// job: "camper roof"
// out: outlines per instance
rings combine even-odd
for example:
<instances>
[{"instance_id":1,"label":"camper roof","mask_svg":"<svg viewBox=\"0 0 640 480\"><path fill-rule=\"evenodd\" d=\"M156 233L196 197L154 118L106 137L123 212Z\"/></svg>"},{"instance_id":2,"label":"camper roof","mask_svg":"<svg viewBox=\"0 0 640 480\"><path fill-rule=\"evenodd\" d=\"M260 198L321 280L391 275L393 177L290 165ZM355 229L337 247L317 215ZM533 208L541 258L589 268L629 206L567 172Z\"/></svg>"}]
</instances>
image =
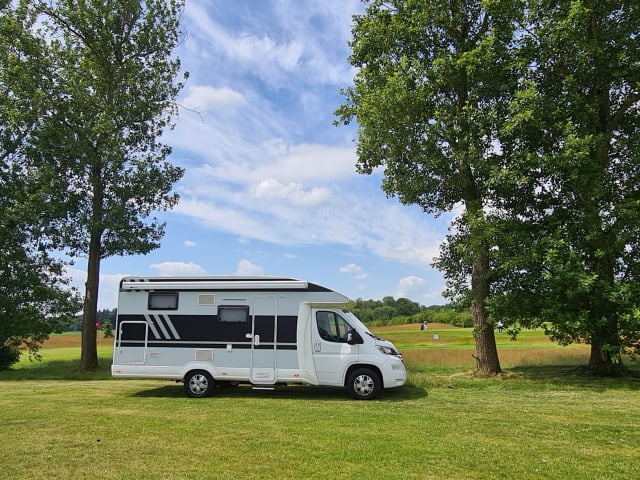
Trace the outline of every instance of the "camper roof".
<instances>
[{"instance_id":1,"label":"camper roof","mask_svg":"<svg viewBox=\"0 0 640 480\"><path fill-rule=\"evenodd\" d=\"M120 290L237 290L301 290L311 288L327 291L327 289L314 284L310 284L306 281L282 277L254 276L239 276L230 275L226 276L186 277L124 277L120 283Z\"/></svg>"}]
</instances>

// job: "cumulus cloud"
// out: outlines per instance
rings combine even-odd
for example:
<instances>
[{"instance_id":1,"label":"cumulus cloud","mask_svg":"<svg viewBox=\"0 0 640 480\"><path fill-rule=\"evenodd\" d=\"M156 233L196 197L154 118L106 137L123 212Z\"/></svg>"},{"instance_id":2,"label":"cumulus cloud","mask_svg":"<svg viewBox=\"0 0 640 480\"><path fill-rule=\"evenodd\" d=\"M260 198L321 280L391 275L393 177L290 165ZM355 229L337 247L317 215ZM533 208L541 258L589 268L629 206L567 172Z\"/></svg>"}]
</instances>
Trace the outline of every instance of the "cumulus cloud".
<instances>
[{"instance_id":1,"label":"cumulus cloud","mask_svg":"<svg viewBox=\"0 0 640 480\"><path fill-rule=\"evenodd\" d=\"M340 273L345 273L352 274L356 279L361 280L365 279L368 275L361 267L353 263L350 263L340 268Z\"/></svg>"},{"instance_id":2,"label":"cumulus cloud","mask_svg":"<svg viewBox=\"0 0 640 480\"><path fill-rule=\"evenodd\" d=\"M191 262L164 262L150 265L150 268L157 270L160 276L190 276L205 275L206 271L198 264Z\"/></svg>"},{"instance_id":3,"label":"cumulus cloud","mask_svg":"<svg viewBox=\"0 0 640 480\"><path fill-rule=\"evenodd\" d=\"M228 232L246 239L256 239L275 243L279 243L278 238L279 232L273 222L265 221L265 215L256 215L251 211L246 211L246 206L238 205L219 205L215 202L183 197L178 205L174 208L174 212L182 214L195 220L200 224L215 230Z\"/></svg>"},{"instance_id":4,"label":"cumulus cloud","mask_svg":"<svg viewBox=\"0 0 640 480\"><path fill-rule=\"evenodd\" d=\"M412 298L418 296L417 293L421 293L425 286L426 282L423 278L416 276L411 275L401 279L398 285L396 295L397 298Z\"/></svg>"},{"instance_id":5,"label":"cumulus cloud","mask_svg":"<svg viewBox=\"0 0 640 480\"><path fill-rule=\"evenodd\" d=\"M238 264L236 273L242 275L263 275L263 268L245 259L241 259Z\"/></svg>"},{"instance_id":6,"label":"cumulus cloud","mask_svg":"<svg viewBox=\"0 0 640 480\"><path fill-rule=\"evenodd\" d=\"M234 108L243 106L246 102L244 95L228 87L216 88L209 86L191 86L188 93L181 102L186 107L201 112L206 112L229 108Z\"/></svg>"},{"instance_id":7,"label":"cumulus cloud","mask_svg":"<svg viewBox=\"0 0 640 480\"><path fill-rule=\"evenodd\" d=\"M264 143L252 146L242 145L234 152L230 151L221 158L211 157L215 152L209 152L206 159L199 166L192 169L183 183L196 186L204 184L210 187L206 190L211 192L211 181L237 185L254 186L268 179L274 180L284 184L316 185L320 183L335 182L341 183L358 178L355 168L355 151L353 147L338 147L316 144L299 145L286 143L280 139L273 139Z\"/></svg>"},{"instance_id":8,"label":"cumulus cloud","mask_svg":"<svg viewBox=\"0 0 640 480\"><path fill-rule=\"evenodd\" d=\"M109 274L101 273L100 277L98 305L98 309L111 309L116 308L120 281L124 277L128 274ZM71 279L71 286L75 288L83 297L85 293L86 270L68 266L65 270L65 276Z\"/></svg>"},{"instance_id":9,"label":"cumulus cloud","mask_svg":"<svg viewBox=\"0 0 640 480\"><path fill-rule=\"evenodd\" d=\"M284 184L274 179L265 179L253 188L253 196L259 200L273 200L287 202L293 206L306 207L314 207L326 203L330 198L330 193L329 189L320 187L318 188L305 189L303 185L292 182Z\"/></svg>"}]
</instances>

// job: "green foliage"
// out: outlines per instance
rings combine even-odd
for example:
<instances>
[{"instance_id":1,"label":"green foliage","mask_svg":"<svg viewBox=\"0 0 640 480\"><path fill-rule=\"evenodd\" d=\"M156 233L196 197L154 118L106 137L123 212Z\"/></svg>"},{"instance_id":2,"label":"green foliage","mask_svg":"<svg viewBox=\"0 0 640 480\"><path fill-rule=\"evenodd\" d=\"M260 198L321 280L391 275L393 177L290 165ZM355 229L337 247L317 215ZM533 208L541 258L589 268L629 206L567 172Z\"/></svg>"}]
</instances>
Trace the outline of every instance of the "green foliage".
<instances>
[{"instance_id":1,"label":"green foliage","mask_svg":"<svg viewBox=\"0 0 640 480\"><path fill-rule=\"evenodd\" d=\"M421 306L417 303L405 298L401 298L397 300L389 296L381 300L368 300L358 299L354 302L349 302L348 307L362 322L372 325L394 325L422 321L423 316L421 314L425 307Z\"/></svg>"},{"instance_id":2,"label":"green foliage","mask_svg":"<svg viewBox=\"0 0 640 480\"><path fill-rule=\"evenodd\" d=\"M96 321L102 324L102 328L106 328L107 323L112 327L116 323L117 309L104 309L102 310L98 310L96 316ZM82 331L83 317L82 315L77 315L79 316L74 317L74 321L69 324L66 329L67 332Z\"/></svg>"},{"instance_id":3,"label":"green foliage","mask_svg":"<svg viewBox=\"0 0 640 480\"><path fill-rule=\"evenodd\" d=\"M158 247L166 226L153 215L153 211L170 209L178 202L178 195L171 190L184 171L166 161L172 149L159 141L177 111L175 99L183 84L174 82L180 67L179 61L171 52L180 40L179 17L185 2L181 0L100 0L47 2L36 0L23 2L2 2L2 33L14 34L0 39L0 86L8 99L6 107L0 100L0 113L6 113L7 127L2 130L2 155L12 155L8 164L29 189L29 204L37 207L34 211L42 238L40 250L61 249L71 257L86 256L88 265L84 314L83 368L96 368L95 332L100 260L109 256L146 253ZM18 42L7 42L4 38L19 38Z\"/></svg>"},{"instance_id":4,"label":"green foliage","mask_svg":"<svg viewBox=\"0 0 640 480\"><path fill-rule=\"evenodd\" d=\"M348 308L364 323L370 326L388 326L420 323L424 321L442 323L460 327L471 327L472 319L469 309L452 304L445 306L436 305L427 307L405 298L395 299L389 296L381 300L367 300L359 299L349 302Z\"/></svg>"},{"instance_id":5,"label":"green foliage","mask_svg":"<svg viewBox=\"0 0 640 480\"><path fill-rule=\"evenodd\" d=\"M602 373L620 372L624 353L638 353L640 334L637 300L640 296L640 197L637 186L640 182L640 67L640 8L634 0L559 0L428 2L370 0L365 14L354 17L351 63L358 69L353 86L343 91L347 101L336 111L341 122L358 121L358 169L365 174L384 167L383 189L404 203L414 203L435 215L462 206L463 210L454 221L435 265L446 274L448 298L471 305L478 335L500 318L511 325L544 326L551 337L561 343L588 342L592 348L590 367ZM478 346L489 346L491 340L479 338Z\"/></svg>"},{"instance_id":6,"label":"green foliage","mask_svg":"<svg viewBox=\"0 0 640 480\"><path fill-rule=\"evenodd\" d=\"M21 353L19 349L12 345L0 344L0 371L5 370L11 367L11 366L19 361Z\"/></svg>"},{"instance_id":7,"label":"green foliage","mask_svg":"<svg viewBox=\"0 0 640 480\"><path fill-rule=\"evenodd\" d=\"M432 307L427 308L429 322L442 323L462 328L471 327L473 323L472 315L468 309L462 309L452 305L448 305L450 306Z\"/></svg>"},{"instance_id":8,"label":"green foliage","mask_svg":"<svg viewBox=\"0 0 640 480\"><path fill-rule=\"evenodd\" d=\"M487 374L498 373L500 369L494 338L483 326L487 323L485 304L490 294L491 221L486 212L498 203L499 195L495 186L504 161L496 145L513 90L517 84L511 47L517 20L522 12L521 2L468 0L457 2L448 1L370 0L364 14L354 17L351 64L358 69L354 79L354 86L342 90L346 100L336 113L342 123L358 120L357 170L369 174L379 167L384 167L383 190L403 203L419 205L424 211L438 215L462 207L463 211L457 223L468 232L463 241L455 234L446 239L451 251L464 249L464 268L459 270L445 250L435 265L446 273L452 299L469 298L478 332L477 338L479 370Z\"/></svg>"},{"instance_id":9,"label":"green foliage","mask_svg":"<svg viewBox=\"0 0 640 480\"><path fill-rule=\"evenodd\" d=\"M36 171L26 155L33 134L49 107L51 79L47 74L50 65L46 56L46 40L33 35L33 21L13 2L0 2L0 356L0 369L9 368L19 356L21 348L27 348L30 357L37 357L40 344L53 332L63 329L67 321L79 308L78 300L64 278L64 264L48 255L52 240L45 234L52 218L45 213L47 200L33 180Z\"/></svg>"},{"instance_id":10,"label":"green foliage","mask_svg":"<svg viewBox=\"0 0 640 480\"><path fill-rule=\"evenodd\" d=\"M515 193L504 198L510 214L502 226L511 235L502 237L494 258L500 274L494 286L497 294L492 308L497 315L511 317L529 325L547 324L548 333L561 344L584 341L592 345L590 367L602 373L618 372L622 367L622 352L637 352L640 329L638 311L640 260L640 199L637 186L640 182L640 113L637 106L640 99L640 53L638 33L640 13L637 2L612 0L563 2L541 0L529 2L527 28L518 39L522 80L514 98L503 138L503 150L510 160L511 176L505 178L506 190Z\"/></svg>"},{"instance_id":11,"label":"green foliage","mask_svg":"<svg viewBox=\"0 0 640 480\"><path fill-rule=\"evenodd\" d=\"M165 161L172 150L158 140L177 108L173 101L183 84L173 82L180 66L179 61L169 55L179 39L177 24L182 2L149 1L142 4L136 0L109 2L93 0L79 5L74 1L60 1L51 7L35 2L43 25L42 32L54 39L49 52L59 83L52 111L35 139L31 156L39 162L41 179L49 184L52 207L66 214L58 232L61 241L71 255L89 255L92 238L98 237L98 258L137 253L146 253L159 246L158 242L164 232L164 225L154 218L145 221L154 210L172 208L179 198L170 189L184 172Z\"/></svg>"},{"instance_id":12,"label":"green foliage","mask_svg":"<svg viewBox=\"0 0 640 480\"><path fill-rule=\"evenodd\" d=\"M104 338L112 338L113 336L113 332L112 325L110 320L106 320L103 324L102 328L103 330L103 334Z\"/></svg>"},{"instance_id":13,"label":"green foliage","mask_svg":"<svg viewBox=\"0 0 640 480\"><path fill-rule=\"evenodd\" d=\"M0 210L3 214L0 218L0 347L6 348L5 353L15 351L22 346L26 346L31 355L36 355L40 344L54 331L60 331L68 321L79 309L79 303L74 291L67 286L68 282L64 277L63 264L53 259L41 249L44 240L33 227L28 210L22 208L23 195L17 183L6 181L7 177L0 177Z\"/></svg>"}]
</instances>

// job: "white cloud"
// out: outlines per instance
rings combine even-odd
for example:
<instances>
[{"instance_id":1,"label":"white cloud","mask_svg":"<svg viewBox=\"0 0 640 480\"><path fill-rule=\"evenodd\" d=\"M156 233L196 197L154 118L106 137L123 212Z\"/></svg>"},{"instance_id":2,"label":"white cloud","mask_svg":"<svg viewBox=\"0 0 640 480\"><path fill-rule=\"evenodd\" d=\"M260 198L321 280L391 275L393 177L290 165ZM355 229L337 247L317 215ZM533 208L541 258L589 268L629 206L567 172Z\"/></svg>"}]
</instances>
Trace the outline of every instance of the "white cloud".
<instances>
[{"instance_id":1,"label":"white cloud","mask_svg":"<svg viewBox=\"0 0 640 480\"><path fill-rule=\"evenodd\" d=\"M184 246L188 248L191 248L196 246L197 244L196 242L189 240L185 240L184 242Z\"/></svg>"},{"instance_id":2,"label":"white cloud","mask_svg":"<svg viewBox=\"0 0 640 480\"><path fill-rule=\"evenodd\" d=\"M368 275L361 267L353 263L350 263L340 268L340 273L348 273L353 275L355 279L361 280L365 279Z\"/></svg>"},{"instance_id":3,"label":"white cloud","mask_svg":"<svg viewBox=\"0 0 640 480\"><path fill-rule=\"evenodd\" d=\"M157 270L160 276L189 276L206 275L206 271L198 264L191 262L164 262L150 265L150 268Z\"/></svg>"},{"instance_id":4,"label":"white cloud","mask_svg":"<svg viewBox=\"0 0 640 480\"><path fill-rule=\"evenodd\" d=\"M98 308L99 310L116 308L117 304L120 280L128 274L100 274L99 283L99 289ZM70 266L65 269L66 276L71 279L71 286L75 287L79 293L84 297L85 293L85 286L87 271Z\"/></svg>"},{"instance_id":5,"label":"white cloud","mask_svg":"<svg viewBox=\"0 0 640 480\"><path fill-rule=\"evenodd\" d=\"M326 188L317 188L305 189L302 184L291 182L285 185L274 179L265 179L253 188L253 196L259 200L273 200L281 202L287 202L294 206L305 207L313 207L325 204L330 197L330 191Z\"/></svg>"},{"instance_id":6,"label":"white cloud","mask_svg":"<svg viewBox=\"0 0 640 480\"><path fill-rule=\"evenodd\" d=\"M201 165L190 170L182 184L190 188L204 186L203 192L216 193L211 188L212 183L229 183L250 186L254 186L268 179L275 180L282 183L315 184L321 182L343 182L359 178L355 170L356 157L354 147L340 147L318 144L303 144L299 145L289 144L278 138L271 138L253 147L241 146L237 151L218 159L212 157L212 152L208 149L206 159Z\"/></svg>"},{"instance_id":7,"label":"white cloud","mask_svg":"<svg viewBox=\"0 0 640 480\"><path fill-rule=\"evenodd\" d=\"M240 93L228 87L218 88L207 86L191 86L188 90L188 94L181 102L185 107L203 113L221 109L241 107L246 103L245 97Z\"/></svg>"},{"instance_id":8,"label":"white cloud","mask_svg":"<svg viewBox=\"0 0 640 480\"><path fill-rule=\"evenodd\" d=\"M263 275L263 268L245 259L241 259L238 264L237 269L237 274L244 275Z\"/></svg>"},{"instance_id":9,"label":"white cloud","mask_svg":"<svg viewBox=\"0 0 640 480\"><path fill-rule=\"evenodd\" d=\"M174 208L175 212L194 219L200 225L222 232L230 233L248 240L259 240L281 245L310 245L333 244L365 249L382 258L391 259L422 267L429 267L439 252L439 245L443 237L441 231L444 214L437 222L425 214L417 215L408 208L385 198L382 192L369 197L336 184L331 191L322 187L306 190L299 184L283 184L274 180L267 180L253 190L234 189L230 186L218 185L208 192L198 190L198 196L183 194L179 204Z\"/></svg>"},{"instance_id":10,"label":"white cloud","mask_svg":"<svg viewBox=\"0 0 640 480\"><path fill-rule=\"evenodd\" d=\"M399 282L396 293L396 298L413 298L417 296L416 294L422 292L426 283L426 282L423 278L411 275L401 279Z\"/></svg>"},{"instance_id":11,"label":"white cloud","mask_svg":"<svg viewBox=\"0 0 640 480\"><path fill-rule=\"evenodd\" d=\"M245 242L249 239L256 239L274 243L278 243L278 230L264 222L265 218L254 216L240 205L228 206L218 205L212 201L206 201L193 198L182 198L179 204L174 208L174 212L182 214L195 220L199 224L214 230L226 232L243 237Z\"/></svg>"},{"instance_id":12,"label":"white cloud","mask_svg":"<svg viewBox=\"0 0 640 480\"><path fill-rule=\"evenodd\" d=\"M351 67L345 62L347 46L343 40L349 36L351 25L351 13L363 10L359 0L339 0L316 2L285 1L281 2L250 2L234 3L234 9L230 10L201 1L194 0L186 3L185 19L191 27L188 38L191 53L199 57L201 61L222 56L228 69L243 74L250 73L268 84L277 85L286 84L287 80L328 83L347 83L352 77Z\"/></svg>"}]
</instances>

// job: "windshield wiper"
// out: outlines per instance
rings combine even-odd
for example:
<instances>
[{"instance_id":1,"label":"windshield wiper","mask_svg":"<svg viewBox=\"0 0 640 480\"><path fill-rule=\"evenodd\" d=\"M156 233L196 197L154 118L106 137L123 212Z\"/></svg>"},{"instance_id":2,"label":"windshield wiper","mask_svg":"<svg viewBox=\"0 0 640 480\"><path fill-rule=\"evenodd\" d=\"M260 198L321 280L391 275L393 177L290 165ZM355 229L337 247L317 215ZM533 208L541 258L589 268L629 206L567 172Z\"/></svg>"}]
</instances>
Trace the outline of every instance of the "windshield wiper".
<instances>
[{"instance_id":1,"label":"windshield wiper","mask_svg":"<svg viewBox=\"0 0 640 480\"><path fill-rule=\"evenodd\" d=\"M373 334L369 331L366 331L367 334L376 340L384 341L385 340Z\"/></svg>"}]
</instances>

